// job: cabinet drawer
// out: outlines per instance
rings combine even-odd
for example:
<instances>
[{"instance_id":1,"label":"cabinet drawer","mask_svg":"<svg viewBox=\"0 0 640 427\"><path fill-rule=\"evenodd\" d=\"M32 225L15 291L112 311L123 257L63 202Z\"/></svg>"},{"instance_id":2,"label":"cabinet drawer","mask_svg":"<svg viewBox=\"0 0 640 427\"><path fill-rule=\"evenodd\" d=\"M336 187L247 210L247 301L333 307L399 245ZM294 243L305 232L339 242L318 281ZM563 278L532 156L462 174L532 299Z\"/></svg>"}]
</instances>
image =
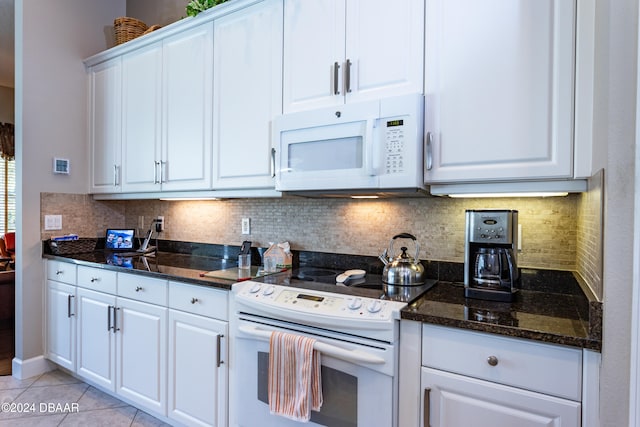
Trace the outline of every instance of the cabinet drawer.
<instances>
[{"instance_id":1,"label":"cabinet drawer","mask_svg":"<svg viewBox=\"0 0 640 427\"><path fill-rule=\"evenodd\" d=\"M422 354L422 365L429 367L530 390L577 401L581 401L582 371L582 352L578 349L501 336L431 325L423 325Z\"/></svg>"},{"instance_id":2,"label":"cabinet drawer","mask_svg":"<svg viewBox=\"0 0 640 427\"><path fill-rule=\"evenodd\" d=\"M118 278L117 295L128 298L163 306L167 306L167 281L133 274L126 274L118 273Z\"/></svg>"},{"instance_id":3,"label":"cabinet drawer","mask_svg":"<svg viewBox=\"0 0 640 427\"><path fill-rule=\"evenodd\" d=\"M86 288L115 295L117 282L116 277L117 272L103 269L82 266L78 266L77 277L77 285Z\"/></svg>"},{"instance_id":4,"label":"cabinet drawer","mask_svg":"<svg viewBox=\"0 0 640 427\"><path fill-rule=\"evenodd\" d=\"M47 260L47 279L74 285L76 284L76 265L71 263L64 262L53 260Z\"/></svg>"},{"instance_id":5,"label":"cabinet drawer","mask_svg":"<svg viewBox=\"0 0 640 427\"><path fill-rule=\"evenodd\" d=\"M169 304L170 308L184 311L191 313L227 321L228 319L228 297L229 291L209 288L202 286L193 285L176 282L169 282Z\"/></svg>"}]
</instances>

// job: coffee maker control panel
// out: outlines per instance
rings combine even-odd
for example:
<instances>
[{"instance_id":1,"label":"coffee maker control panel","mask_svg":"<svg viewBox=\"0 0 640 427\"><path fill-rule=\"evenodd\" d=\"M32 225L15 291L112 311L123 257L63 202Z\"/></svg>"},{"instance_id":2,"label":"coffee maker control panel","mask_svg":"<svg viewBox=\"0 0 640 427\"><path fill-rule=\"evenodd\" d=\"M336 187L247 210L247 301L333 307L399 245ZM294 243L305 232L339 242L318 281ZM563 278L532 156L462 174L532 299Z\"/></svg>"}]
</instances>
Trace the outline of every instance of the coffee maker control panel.
<instances>
[{"instance_id":1,"label":"coffee maker control panel","mask_svg":"<svg viewBox=\"0 0 640 427\"><path fill-rule=\"evenodd\" d=\"M513 244L513 228L512 215L496 214L486 211L484 212L475 212L469 219L469 228L468 232L470 232L469 241L477 243L502 244Z\"/></svg>"}]
</instances>

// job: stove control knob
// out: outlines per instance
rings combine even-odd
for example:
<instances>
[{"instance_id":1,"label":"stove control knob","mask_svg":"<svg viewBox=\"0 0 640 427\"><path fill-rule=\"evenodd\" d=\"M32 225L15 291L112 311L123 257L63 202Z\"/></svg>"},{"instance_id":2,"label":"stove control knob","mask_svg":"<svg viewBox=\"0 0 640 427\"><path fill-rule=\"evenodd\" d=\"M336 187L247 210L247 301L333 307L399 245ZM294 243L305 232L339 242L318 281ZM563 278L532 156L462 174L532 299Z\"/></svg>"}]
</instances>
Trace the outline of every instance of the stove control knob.
<instances>
[{"instance_id":1,"label":"stove control knob","mask_svg":"<svg viewBox=\"0 0 640 427\"><path fill-rule=\"evenodd\" d=\"M348 303L348 308L352 310L356 310L360 308L362 305L362 299L356 297Z\"/></svg>"},{"instance_id":2,"label":"stove control knob","mask_svg":"<svg viewBox=\"0 0 640 427\"><path fill-rule=\"evenodd\" d=\"M257 283L256 283L250 288L249 292L252 293L257 293L261 288L261 284Z\"/></svg>"},{"instance_id":3,"label":"stove control knob","mask_svg":"<svg viewBox=\"0 0 640 427\"><path fill-rule=\"evenodd\" d=\"M367 310L371 313L376 313L380 311L382 307L382 305L380 301L376 300L372 302L367 306Z\"/></svg>"},{"instance_id":4,"label":"stove control knob","mask_svg":"<svg viewBox=\"0 0 640 427\"><path fill-rule=\"evenodd\" d=\"M263 292L263 295L268 296L274 293L275 289L275 287L271 285L272 286L268 286Z\"/></svg>"}]
</instances>

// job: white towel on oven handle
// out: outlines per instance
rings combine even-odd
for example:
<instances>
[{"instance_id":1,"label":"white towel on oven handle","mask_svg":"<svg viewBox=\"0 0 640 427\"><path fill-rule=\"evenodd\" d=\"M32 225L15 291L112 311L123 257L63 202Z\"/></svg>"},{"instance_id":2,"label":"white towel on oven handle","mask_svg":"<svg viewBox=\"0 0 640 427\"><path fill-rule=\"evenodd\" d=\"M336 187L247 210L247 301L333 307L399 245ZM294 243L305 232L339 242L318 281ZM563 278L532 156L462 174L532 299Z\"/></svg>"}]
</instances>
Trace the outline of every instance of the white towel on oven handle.
<instances>
[{"instance_id":1,"label":"white towel on oven handle","mask_svg":"<svg viewBox=\"0 0 640 427\"><path fill-rule=\"evenodd\" d=\"M270 342L269 375L268 389L270 413L303 422L309 421L312 409L318 411L323 403L321 379L320 351L314 350L315 339L282 332L275 331L271 333Z\"/></svg>"}]
</instances>

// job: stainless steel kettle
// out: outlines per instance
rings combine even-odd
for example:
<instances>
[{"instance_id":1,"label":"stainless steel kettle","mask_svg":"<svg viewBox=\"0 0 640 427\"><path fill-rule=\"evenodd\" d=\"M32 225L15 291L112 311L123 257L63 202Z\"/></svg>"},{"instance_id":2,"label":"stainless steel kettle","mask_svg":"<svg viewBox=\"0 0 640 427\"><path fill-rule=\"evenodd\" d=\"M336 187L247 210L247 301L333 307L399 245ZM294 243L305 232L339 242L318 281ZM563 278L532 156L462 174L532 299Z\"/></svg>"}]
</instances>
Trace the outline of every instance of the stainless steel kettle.
<instances>
[{"instance_id":1,"label":"stainless steel kettle","mask_svg":"<svg viewBox=\"0 0 640 427\"><path fill-rule=\"evenodd\" d=\"M393 237L390 241L389 246L379 257L384 265L382 281L387 284L405 286L424 284L425 278L424 267L419 259L420 246L415 237L408 233L402 233ZM407 247L403 245L400 249L402 253L394 255L393 243L397 239L409 239L413 241L415 246L415 256L412 257L407 254Z\"/></svg>"}]
</instances>

